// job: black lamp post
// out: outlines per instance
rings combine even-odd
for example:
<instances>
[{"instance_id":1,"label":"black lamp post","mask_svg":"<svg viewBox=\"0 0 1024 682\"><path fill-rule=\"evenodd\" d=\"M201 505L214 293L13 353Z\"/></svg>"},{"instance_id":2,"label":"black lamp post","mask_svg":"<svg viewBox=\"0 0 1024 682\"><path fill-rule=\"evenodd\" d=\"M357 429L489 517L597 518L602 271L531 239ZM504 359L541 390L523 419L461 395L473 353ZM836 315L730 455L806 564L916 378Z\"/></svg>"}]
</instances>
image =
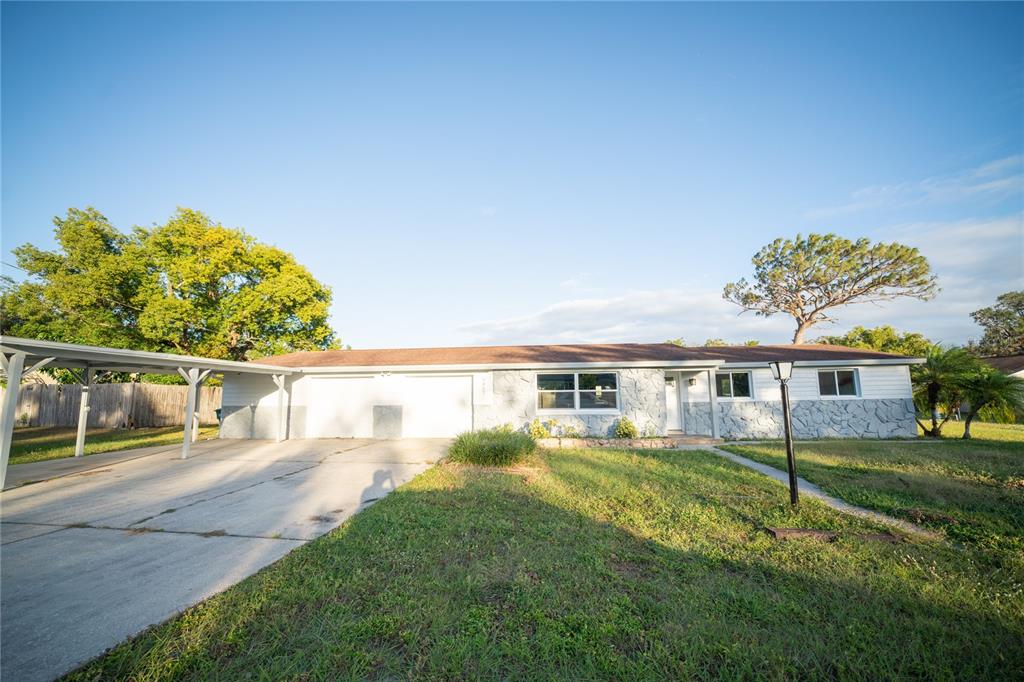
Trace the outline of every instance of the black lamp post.
<instances>
[{"instance_id":1,"label":"black lamp post","mask_svg":"<svg viewBox=\"0 0 1024 682\"><path fill-rule=\"evenodd\" d=\"M783 414L785 444L786 448L791 504L795 506L798 502L798 491L795 458L793 443L790 404L788 386L792 373L793 362L774 361L769 363L773 376L780 384Z\"/></svg>"}]
</instances>

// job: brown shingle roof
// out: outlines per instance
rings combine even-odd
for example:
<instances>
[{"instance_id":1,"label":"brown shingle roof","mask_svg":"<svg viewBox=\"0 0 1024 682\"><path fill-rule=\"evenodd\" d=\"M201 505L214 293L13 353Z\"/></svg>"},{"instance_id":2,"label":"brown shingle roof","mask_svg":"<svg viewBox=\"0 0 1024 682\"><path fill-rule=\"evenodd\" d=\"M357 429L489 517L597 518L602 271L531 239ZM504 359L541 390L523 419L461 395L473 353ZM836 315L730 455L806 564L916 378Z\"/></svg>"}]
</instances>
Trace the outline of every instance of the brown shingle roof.
<instances>
[{"instance_id":1,"label":"brown shingle roof","mask_svg":"<svg viewBox=\"0 0 1024 682\"><path fill-rule=\"evenodd\" d=\"M652 344L609 344L496 346L321 351L293 353L261 359L263 363L289 367L355 367L425 365L474 365L621 362L625 363L679 361L767 362L774 360L808 361L837 360L895 359L903 357L869 350L815 344L787 345L700 347L679 347L664 343Z\"/></svg>"},{"instance_id":2,"label":"brown shingle roof","mask_svg":"<svg viewBox=\"0 0 1024 682\"><path fill-rule=\"evenodd\" d=\"M1024 370L1024 354L1019 355L1005 356L983 358L983 361L994 367L1005 374L1012 374Z\"/></svg>"}]
</instances>

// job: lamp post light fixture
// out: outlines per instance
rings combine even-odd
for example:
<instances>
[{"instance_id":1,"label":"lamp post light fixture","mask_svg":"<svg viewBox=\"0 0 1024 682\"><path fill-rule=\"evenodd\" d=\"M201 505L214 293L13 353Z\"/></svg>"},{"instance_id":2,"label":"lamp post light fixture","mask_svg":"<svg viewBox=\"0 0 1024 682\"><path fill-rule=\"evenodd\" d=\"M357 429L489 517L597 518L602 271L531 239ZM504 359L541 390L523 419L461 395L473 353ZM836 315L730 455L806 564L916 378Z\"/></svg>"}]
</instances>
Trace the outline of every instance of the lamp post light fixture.
<instances>
[{"instance_id":1,"label":"lamp post light fixture","mask_svg":"<svg viewBox=\"0 0 1024 682\"><path fill-rule=\"evenodd\" d=\"M780 384L783 414L785 446L786 446L788 472L791 504L795 506L798 502L798 491L795 458L792 434L792 427L788 383L792 375L793 362L774 361L769 363L773 376Z\"/></svg>"}]
</instances>

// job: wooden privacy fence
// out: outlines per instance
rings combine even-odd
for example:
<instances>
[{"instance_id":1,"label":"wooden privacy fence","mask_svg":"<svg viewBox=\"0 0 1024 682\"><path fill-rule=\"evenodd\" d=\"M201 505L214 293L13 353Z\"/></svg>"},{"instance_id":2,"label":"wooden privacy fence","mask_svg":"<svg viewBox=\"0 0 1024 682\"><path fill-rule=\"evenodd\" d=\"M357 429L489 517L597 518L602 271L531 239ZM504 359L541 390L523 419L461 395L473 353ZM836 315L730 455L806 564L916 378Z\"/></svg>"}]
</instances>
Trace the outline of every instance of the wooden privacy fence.
<instances>
[{"instance_id":1,"label":"wooden privacy fence","mask_svg":"<svg viewBox=\"0 0 1024 682\"><path fill-rule=\"evenodd\" d=\"M187 386L138 383L112 383L108 384L93 384L90 388L88 427L113 428L179 426L183 425ZM24 384L20 386L15 426L72 427L77 425L82 386L75 384ZM199 396L199 417L202 424L217 424L215 411L221 404L221 387L201 386Z\"/></svg>"}]
</instances>

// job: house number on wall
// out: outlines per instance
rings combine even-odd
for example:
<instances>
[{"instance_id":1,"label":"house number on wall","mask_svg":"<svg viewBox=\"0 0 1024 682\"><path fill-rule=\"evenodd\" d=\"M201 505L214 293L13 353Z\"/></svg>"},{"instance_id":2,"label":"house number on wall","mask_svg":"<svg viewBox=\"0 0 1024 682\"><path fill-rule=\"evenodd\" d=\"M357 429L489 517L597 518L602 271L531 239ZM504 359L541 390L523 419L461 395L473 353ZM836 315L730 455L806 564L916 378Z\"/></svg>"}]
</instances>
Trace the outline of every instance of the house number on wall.
<instances>
[{"instance_id":1,"label":"house number on wall","mask_svg":"<svg viewBox=\"0 0 1024 682\"><path fill-rule=\"evenodd\" d=\"M488 405L492 404L493 398L493 374L489 372L474 374L473 381L473 403L479 405Z\"/></svg>"}]
</instances>

